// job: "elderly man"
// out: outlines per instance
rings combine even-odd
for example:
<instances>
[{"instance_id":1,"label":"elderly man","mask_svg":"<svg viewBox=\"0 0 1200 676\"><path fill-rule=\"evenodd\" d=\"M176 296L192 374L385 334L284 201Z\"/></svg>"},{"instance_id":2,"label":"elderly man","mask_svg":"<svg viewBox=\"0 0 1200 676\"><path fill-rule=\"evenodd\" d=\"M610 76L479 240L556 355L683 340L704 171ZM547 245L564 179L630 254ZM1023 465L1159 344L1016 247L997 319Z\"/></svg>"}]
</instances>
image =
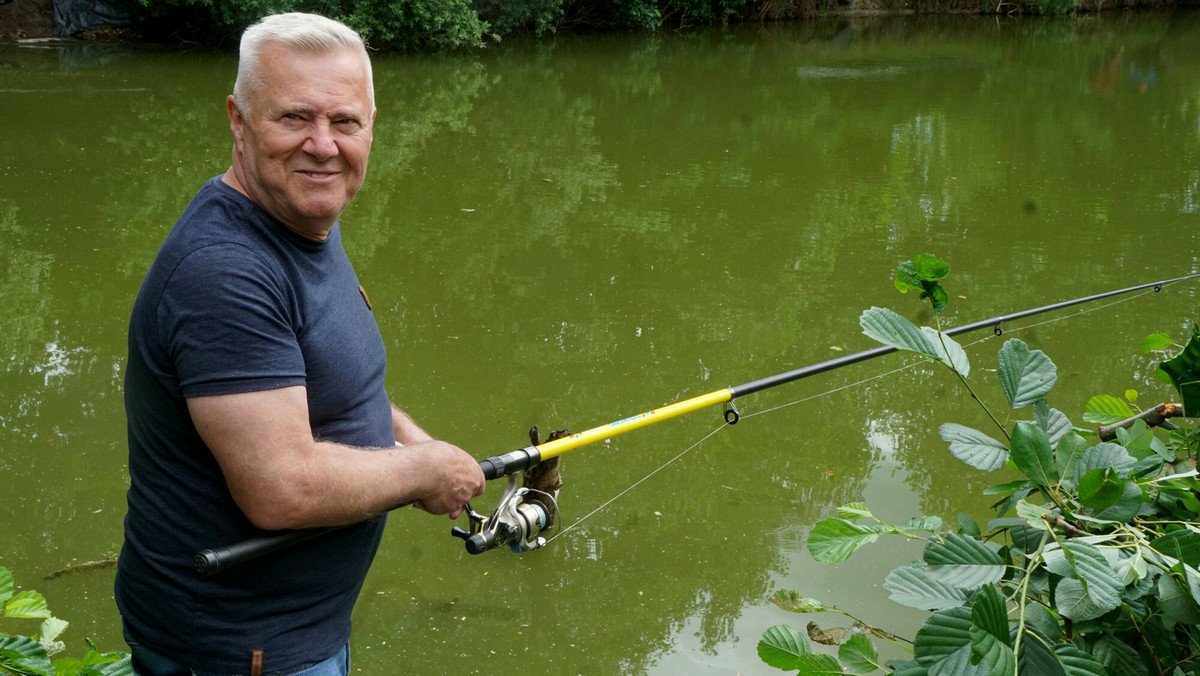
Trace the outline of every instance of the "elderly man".
<instances>
[{"instance_id":1,"label":"elderly man","mask_svg":"<svg viewBox=\"0 0 1200 676\"><path fill-rule=\"evenodd\" d=\"M382 535L385 512L406 503L455 519L467 501L483 492L484 478L475 459L457 447L433 439L391 403L384 387L385 351L370 305L341 244L338 217L364 182L375 115L370 62L359 35L339 23L309 14L271 16L244 32L234 93L226 102L234 144L231 168L204 185L166 238L140 289L131 317L125 388L130 454L129 507L115 590L137 672L143 676L280 673L319 676L348 673L350 613ZM192 554L203 548L242 541L266 531L337 525L347 526L207 579L192 572Z\"/></svg>"}]
</instances>

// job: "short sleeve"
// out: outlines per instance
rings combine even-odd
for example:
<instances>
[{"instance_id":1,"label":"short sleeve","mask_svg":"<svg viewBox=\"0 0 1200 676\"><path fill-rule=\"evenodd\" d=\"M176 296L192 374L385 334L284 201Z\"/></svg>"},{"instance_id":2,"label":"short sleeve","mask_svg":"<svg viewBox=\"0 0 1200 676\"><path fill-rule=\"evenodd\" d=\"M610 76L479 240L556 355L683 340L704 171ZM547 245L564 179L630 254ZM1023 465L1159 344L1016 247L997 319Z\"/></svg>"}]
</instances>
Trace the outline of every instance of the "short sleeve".
<instances>
[{"instance_id":1,"label":"short sleeve","mask_svg":"<svg viewBox=\"0 0 1200 676\"><path fill-rule=\"evenodd\" d=\"M157 308L157 325L160 338L177 373L182 394L187 397L266 390L305 383L305 363L296 337L300 330L295 293L280 272L265 259L240 244L224 243L201 247L183 258L168 278Z\"/></svg>"}]
</instances>

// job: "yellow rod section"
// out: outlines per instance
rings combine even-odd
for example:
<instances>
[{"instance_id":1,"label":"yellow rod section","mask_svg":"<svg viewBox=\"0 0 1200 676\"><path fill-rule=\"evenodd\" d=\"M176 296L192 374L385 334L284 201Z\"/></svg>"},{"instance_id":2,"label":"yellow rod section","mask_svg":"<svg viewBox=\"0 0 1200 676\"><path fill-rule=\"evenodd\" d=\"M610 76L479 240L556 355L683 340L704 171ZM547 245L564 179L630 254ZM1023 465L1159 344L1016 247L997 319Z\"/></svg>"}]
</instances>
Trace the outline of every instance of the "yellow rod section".
<instances>
[{"instance_id":1,"label":"yellow rod section","mask_svg":"<svg viewBox=\"0 0 1200 676\"><path fill-rule=\"evenodd\" d=\"M541 460L552 458L574 449L604 440L713 405L731 401L733 392L727 388L672 404L600 426L537 446Z\"/></svg>"}]
</instances>

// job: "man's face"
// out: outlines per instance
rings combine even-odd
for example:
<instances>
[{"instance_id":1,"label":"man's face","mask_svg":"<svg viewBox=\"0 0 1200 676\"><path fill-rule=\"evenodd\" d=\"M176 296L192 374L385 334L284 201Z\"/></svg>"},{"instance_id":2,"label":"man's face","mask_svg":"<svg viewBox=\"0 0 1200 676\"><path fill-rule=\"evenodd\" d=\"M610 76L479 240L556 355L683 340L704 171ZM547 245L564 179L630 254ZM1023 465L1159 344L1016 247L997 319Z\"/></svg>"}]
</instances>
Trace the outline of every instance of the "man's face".
<instances>
[{"instance_id":1,"label":"man's face","mask_svg":"<svg viewBox=\"0 0 1200 676\"><path fill-rule=\"evenodd\" d=\"M370 102L368 77L362 55L349 49L323 54L291 51L274 43L262 48L260 64L262 88L253 93L249 111L239 111L230 96L227 105L235 142L232 171L233 185L292 230L311 238L322 239L362 185L367 168L375 112Z\"/></svg>"}]
</instances>

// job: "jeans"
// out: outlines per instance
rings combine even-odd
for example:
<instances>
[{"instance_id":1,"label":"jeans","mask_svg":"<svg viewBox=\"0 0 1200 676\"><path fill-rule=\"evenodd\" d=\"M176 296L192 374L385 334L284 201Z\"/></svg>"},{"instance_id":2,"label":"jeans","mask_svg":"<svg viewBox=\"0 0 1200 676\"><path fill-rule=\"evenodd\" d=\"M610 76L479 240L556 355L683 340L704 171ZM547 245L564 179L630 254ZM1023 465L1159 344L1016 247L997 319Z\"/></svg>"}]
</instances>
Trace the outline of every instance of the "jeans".
<instances>
[{"instance_id":1,"label":"jeans","mask_svg":"<svg viewBox=\"0 0 1200 676\"><path fill-rule=\"evenodd\" d=\"M126 640L130 646L135 676L241 676L241 674L219 674L212 672L201 672L195 671L172 659L151 650L137 643L127 635ZM350 667L350 653L348 643L332 656L322 661L314 663L307 663L276 671L264 672L261 676L348 676ZM247 656L247 666L251 659Z\"/></svg>"}]
</instances>

